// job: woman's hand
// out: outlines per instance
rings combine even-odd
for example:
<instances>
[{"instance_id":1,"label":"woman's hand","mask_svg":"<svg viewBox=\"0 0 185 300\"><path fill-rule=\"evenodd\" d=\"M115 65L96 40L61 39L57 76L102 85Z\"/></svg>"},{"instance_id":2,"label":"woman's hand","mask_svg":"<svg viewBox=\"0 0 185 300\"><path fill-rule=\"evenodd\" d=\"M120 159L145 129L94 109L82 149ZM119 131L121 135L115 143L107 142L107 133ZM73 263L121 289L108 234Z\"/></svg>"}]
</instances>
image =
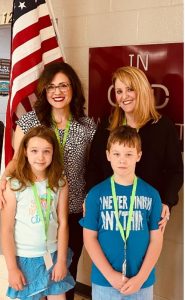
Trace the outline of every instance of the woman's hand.
<instances>
[{"instance_id":1,"label":"woman's hand","mask_svg":"<svg viewBox=\"0 0 185 300\"><path fill-rule=\"evenodd\" d=\"M161 216L162 220L159 220L161 221L157 224L159 224L159 227L163 233L165 229L165 228L170 216L170 213L168 205L164 204L162 206L162 211Z\"/></svg>"},{"instance_id":2,"label":"woman's hand","mask_svg":"<svg viewBox=\"0 0 185 300\"><path fill-rule=\"evenodd\" d=\"M5 177L3 178L2 176L0 183L0 209L2 209L5 203L6 202L4 198L3 193L6 188L7 181Z\"/></svg>"}]
</instances>

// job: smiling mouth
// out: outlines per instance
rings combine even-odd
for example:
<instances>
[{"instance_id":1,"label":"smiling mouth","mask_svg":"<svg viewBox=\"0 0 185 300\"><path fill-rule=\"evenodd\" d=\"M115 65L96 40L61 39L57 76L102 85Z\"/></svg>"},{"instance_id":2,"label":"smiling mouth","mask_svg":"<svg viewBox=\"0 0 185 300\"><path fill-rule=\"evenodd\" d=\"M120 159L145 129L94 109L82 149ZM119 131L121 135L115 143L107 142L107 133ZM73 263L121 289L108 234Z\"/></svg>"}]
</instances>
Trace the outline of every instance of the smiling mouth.
<instances>
[{"instance_id":1,"label":"smiling mouth","mask_svg":"<svg viewBox=\"0 0 185 300\"><path fill-rule=\"evenodd\" d=\"M65 97L56 97L52 99L56 102L60 102L64 101Z\"/></svg>"},{"instance_id":2,"label":"smiling mouth","mask_svg":"<svg viewBox=\"0 0 185 300\"><path fill-rule=\"evenodd\" d=\"M125 100L121 102L122 104L127 105L133 102L133 100Z\"/></svg>"}]
</instances>

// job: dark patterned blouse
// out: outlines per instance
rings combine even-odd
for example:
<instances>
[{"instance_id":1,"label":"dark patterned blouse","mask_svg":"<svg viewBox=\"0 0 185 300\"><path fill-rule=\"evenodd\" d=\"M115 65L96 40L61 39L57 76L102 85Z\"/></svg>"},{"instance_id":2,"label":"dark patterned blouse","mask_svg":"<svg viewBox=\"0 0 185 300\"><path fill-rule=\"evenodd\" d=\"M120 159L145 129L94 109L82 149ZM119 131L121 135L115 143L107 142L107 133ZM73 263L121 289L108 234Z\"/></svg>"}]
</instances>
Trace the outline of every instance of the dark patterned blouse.
<instances>
[{"instance_id":1,"label":"dark patterned blouse","mask_svg":"<svg viewBox=\"0 0 185 300\"><path fill-rule=\"evenodd\" d=\"M96 129L96 125L93 120L88 117L84 117L80 119L81 124L73 119L71 123L64 150L64 167L66 175L68 180L69 186L69 213L78 213L82 212L82 205L85 198L86 191L85 190L85 174L88 156L88 151ZM17 123L23 131L24 133L28 132L30 128L41 125L36 115L35 111L31 111L22 116L17 122ZM62 143L64 130L58 128L59 135Z\"/></svg>"}]
</instances>

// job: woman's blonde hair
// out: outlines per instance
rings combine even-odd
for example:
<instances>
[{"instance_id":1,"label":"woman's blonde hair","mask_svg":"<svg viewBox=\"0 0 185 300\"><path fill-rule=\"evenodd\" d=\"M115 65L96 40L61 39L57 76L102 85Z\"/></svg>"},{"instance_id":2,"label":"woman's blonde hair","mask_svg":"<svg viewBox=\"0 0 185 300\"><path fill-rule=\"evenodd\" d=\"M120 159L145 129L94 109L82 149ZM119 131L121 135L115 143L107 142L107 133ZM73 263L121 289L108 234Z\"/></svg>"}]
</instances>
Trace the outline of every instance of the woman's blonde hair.
<instances>
[{"instance_id":1,"label":"woman's blonde hair","mask_svg":"<svg viewBox=\"0 0 185 300\"><path fill-rule=\"evenodd\" d=\"M144 72L137 68L132 66L128 66L124 67L119 67L113 74L112 78L112 82L114 86L117 79L118 79L136 92L136 103L134 112L134 116L137 123L137 128L141 128L144 125L152 118L155 122L160 118L160 114L157 111L155 107L155 98L150 84ZM125 116L124 112L118 105L116 102L116 106L110 117L110 123L109 130L112 130L119 126L123 124L124 114Z\"/></svg>"},{"instance_id":2,"label":"woman's blonde hair","mask_svg":"<svg viewBox=\"0 0 185 300\"><path fill-rule=\"evenodd\" d=\"M15 190L20 190L25 188L29 185L34 183L35 177L32 171L26 155L26 150L29 142L31 138L36 137L42 138L52 145L53 150L53 154L51 164L47 167L46 172L49 187L54 191L56 189L60 187L60 181L65 182L64 178L64 174L63 167L61 163L60 149L55 133L52 129L48 128L45 126L39 126L30 129L27 134L25 134L20 144L19 149L17 155L17 165L15 170L10 175L11 179L15 178L18 179L20 184L18 189Z\"/></svg>"}]
</instances>

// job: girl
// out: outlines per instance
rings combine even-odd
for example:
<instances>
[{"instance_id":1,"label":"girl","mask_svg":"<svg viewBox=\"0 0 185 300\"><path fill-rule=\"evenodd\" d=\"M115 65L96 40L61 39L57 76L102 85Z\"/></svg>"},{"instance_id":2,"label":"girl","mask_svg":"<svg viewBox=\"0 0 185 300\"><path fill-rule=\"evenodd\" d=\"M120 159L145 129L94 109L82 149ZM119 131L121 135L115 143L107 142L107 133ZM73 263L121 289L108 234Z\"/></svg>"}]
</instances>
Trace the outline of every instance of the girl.
<instances>
[{"instance_id":1,"label":"girl","mask_svg":"<svg viewBox=\"0 0 185 300\"><path fill-rule=\"evenodd\" d=\"M63 175L63 171L60 164L60 152L57 140L53 131L43 126L39 126L30 130L22 139L17 155L17 169L10 175L4 195L6 202L1 214L2 222L2 247L8 269L9 285L7 295L11 298L38 300L47 295L49 300L64 300L66 291L74 287L74 281L67 269L71 255L69 252L67 261L68 237L68 187L67 182Z\"/></svg>"}]
</instances>

